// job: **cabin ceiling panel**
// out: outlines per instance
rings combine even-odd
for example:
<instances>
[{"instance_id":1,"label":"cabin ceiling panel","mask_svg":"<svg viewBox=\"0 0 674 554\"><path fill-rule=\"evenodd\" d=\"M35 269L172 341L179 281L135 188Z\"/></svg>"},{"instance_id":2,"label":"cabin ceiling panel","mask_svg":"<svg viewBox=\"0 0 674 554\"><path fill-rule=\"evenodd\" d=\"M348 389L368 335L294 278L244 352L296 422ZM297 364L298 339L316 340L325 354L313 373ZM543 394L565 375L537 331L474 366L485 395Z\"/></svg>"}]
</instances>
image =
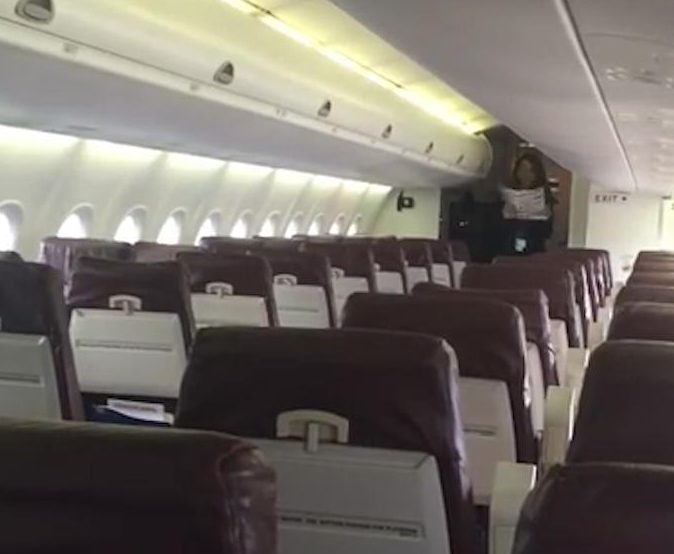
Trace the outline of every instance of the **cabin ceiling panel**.
<instances>
[{"instance_id":1,"label":"cabin ceiling panel","mask_svg":"<svg viewBox=\"0 0 674 554\"><path fill-rule=\"evenodd\" d=\"M387 0L385 4L378 0L332 0L336 4L393 45L530 141L560 163L607 187L632 191L636 185L629 161L611 115L607 107L563 1L515 0L510 1L496 0ZM613 1L577 0L571 5L600 5L604 16L611 17L616 12ZM643 2L620 0L626 13L645 11ZM665 10L667 1L655 1Z\"/></svg>"},{"instance_id":2,"label":"cabin ceiling panel","mask_svg":"<svg viewBox=\"0 0 674 554\"><path fill-rule=\"evenodd\" d=\"M596 0L592 2L572 0L570 4L589 57L621 136L641 189L657 192L674 191L674 41L671 31L674 26L674 4L668 0L647 0L636 2L625 0Z\"/></svg>"}]
</instances>

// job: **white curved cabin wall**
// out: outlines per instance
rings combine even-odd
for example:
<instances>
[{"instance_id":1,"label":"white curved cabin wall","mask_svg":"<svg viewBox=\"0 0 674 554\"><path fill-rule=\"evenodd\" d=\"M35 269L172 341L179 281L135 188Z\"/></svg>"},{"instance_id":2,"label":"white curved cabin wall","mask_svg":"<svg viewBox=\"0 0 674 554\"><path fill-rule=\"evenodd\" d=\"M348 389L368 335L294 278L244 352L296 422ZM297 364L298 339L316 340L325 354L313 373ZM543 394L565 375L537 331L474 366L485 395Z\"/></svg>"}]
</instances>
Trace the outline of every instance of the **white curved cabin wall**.
<instances>
[{"instance_id":1,"label":"white curved cabin wall","mask_svg":"<svg viewBox=\"0 0 674 554\"><path fill-rule=\"evenodd\" d=\"M185 212L181 243L192 244L207 216L220 213L220 234L228 234L240 216L246 213L253 214L251 234L258 233L269 215L277 212L281 218L277 234L282 237L290 221L301 214L302 218L298 233L304 233L315 218L322 214L326 229L343 214L347 227L359 217L362 222L361 232L370 232L390 191L389 187L242 164L65 136L0 126L0 205L19 205L20 213L16 250L30 260L37 256L41 239L55 234L66 217L80 206L89 206L93 213L90 232L91 237L113 239L119 225L129 212L143 208L146 214L141 239L154 241L167 218L178 209Z\"/></svg>"}]
</instances>

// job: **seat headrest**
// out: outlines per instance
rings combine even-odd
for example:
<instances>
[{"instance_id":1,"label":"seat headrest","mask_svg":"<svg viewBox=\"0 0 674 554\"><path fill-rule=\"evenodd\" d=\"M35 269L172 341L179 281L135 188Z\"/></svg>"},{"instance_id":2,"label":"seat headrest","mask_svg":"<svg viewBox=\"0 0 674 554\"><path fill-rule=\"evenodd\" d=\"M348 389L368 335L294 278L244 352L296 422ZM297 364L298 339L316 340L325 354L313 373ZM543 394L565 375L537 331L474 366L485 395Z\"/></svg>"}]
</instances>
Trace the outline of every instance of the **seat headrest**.
<instances>
[{"instance_id":1,"label":"seat headrest","mask_svg":"<svg viewBox=\"0 0 674 554\"><path fill-rule=\"evenodd\" d=\"M674 258L670 261L637 261L632 268L635 273L654 273L663 272L665 273L674 274Z\"/></svg>"},{"instance_id":2,"label":"seat headrest","mask_svg":"<svg viewBox=\"0 0 674 554\"><path fill-rule=\"evenodd\" d=\"M498 257L494 259L494 263L498 264L515 265L523 265L527 266L534 265L547 267L562 268L569 270L572 274L574 278L576 300L583 311L583 316L588 320L592 315L586 310L590 308L589 301L600 303L598 299L592 298L590 294L589 279L584 265L582 262L564 257L552 256L545 255L523 256L508 256Z\"/></svg>"},{"instance_id":3,"label":"seat headrest","mask_svg":"<svg viewBox=\"0 0 674 554\"><path fill-rule=\"evenodd\" d=\"M526 354L524 322L521 315L515 306L489 299L470 297L434 296L413 296L358 293L350 296L343 311L342 325L347 328L377 329L423 333L443 338L451 345L457 354L461 376L503 381L508 387L513 413L518 456L522 461L534 458L533 438L530 425L531 421L524 404L524 391Z\"/></svg>"},{"instance_id":4,"label":"seat headrest","mask_svg":"<svg viewBox=\"0 0 674 554\"><path fill-rule=\"evenodd\" d=\"M567 323L570 345L580 347L581 339L577 332L575 306L576 306L575 281L571 272L564 268L540 266L499 264L492 265L476 264L469 264L464 270L462 278L462 288L477 289L540 289L548 296L550 318L563 320Z\"/></svg>"},{"instance_id":5,"label":"seat headrest","mask_svg":"<svg viewBox=\"0 0 674 554\"><path fill-rule=\"evenodd\" d=\"M259 242L255 239L240 239L225 237L205 237L200 240L199 245L201 248L211 252L231 254L246 254L252 249L258 246Z\"/></svg>"},{"instance_id":6,"label":"seat headrest","mask_svg":"<svg viewBox=\"0 0 674 554\"><path fill-rule=\"evenodd\" d=\"M0 320L1 332L44 336L49 339L63 419L81 419L83 415L81 397L78 387L69 335L67 314L63 296L63 284L60 274L56 269L43 264L0 261Z\"/></svg>"},{"instance_id":7,"label":"seat headrest","mask_svg":"<svg viewBox=\"0 0 674 554\"><path fill-rule=\"evenodd\" d=\"M608 333L608 340L630 339L643 340L674 341L674 305L649 302L628 302L622 304L615 309Z\"/></svg>"},{"instance_id":8,"label":"seat headrest","mask_svg":"<svg viewBox=\"0 0 674 554\"><path fill-rule=\"evenodd\" d=\"M630 285L622 288L616 297L615 306L619 306L626 303L643 302L674 304L674 286L660 286L638 285Z\"/></svg>"},{"instance_id":9,"label":"seat headrest","mask_svg":"<svg viewBox=\"0 0 674 554\"><path fill-rule=\"evenodd\" d=\"M0 261L8 261L19 262L23 261L23 259L17 252L11 251L0 251Z\"/></svg>"},{"instance_id":10,"label":"seat headrest","mask_svg":"<svg viewBox=\"0 0 674 554\"><path fill-rule=\"evenodd\" d=\"M414 288L413 293L423 295L443 295L459 299L469 297L477 297L499 301L515 306L523 316L527 340L538 345L541 353L541 361L543 365L545 382L546 386L559 384L553 347L551 341L551 327L548 309L548 300L544 293L537 289L528 290L524 289L518 290L456 289L434 283L418 283Z\"/></svg>"},{"instance_id":11,"label":"seat headrest","mask_svg":"<svg viewBox=\"0 0 674 554\"><path fill-rule=\"evenodd\" d=\"M566 466L557 466L548 471L527 499L522 509L516 533L513 554L606 554L629 553L667 554L672 552L674 541L674 469L670 467L614 464L573 464Z\"/></svg>"},{"instance_id":12,"label":"seat headrest","mask_svg":"<svg viewBox=\"0 0 674 554\"><path fill-rule=\"evenodd\" d=\"M568 461L574 462L617 461L621 462L674 464L674 430L666 423L674 414L674 404L671 400L674 394L674 344L662 342L619 340L605 343L595 350L591 358L581 395L573 440L568 452Z\"/></svg>"},{"instance_id":13,"label":"seat headrest","mask_svg":"<svg viewBox=\"0 0 674 554\"><path fill-rule=\"evenodd\" d=\"M460 261L469 262L471 261L471 257L469 248L466 242L462 240L450 240L449 242L452 249L453 255L455 260Z\"/></svg>"},{"instance_id":14,"label":"seat headrest","mask_svg":"<svg viewBox=\"0 0 674 554\"><path fill-rule=\"evenodd\" d=\"M670 251L648 251L640 251L636 259L637 262L644 261L657 261L674 262L674 252Z\"/></svg>"},{"instance_id":15,"label":"seat headrest","mask_svg":"<svg viewBox=\"0 0 674 554\"><path fill-rule=\"evenodd\" d=\"M466 476L462 426L458 410L456 375L457 371L454 353L441 339L417 334L351 330L212 328L199 331L182 386L176 421L177 426L227 432L246 437L275 438L277 418L283 412L304 409L331 412L349 420L349 444L361 446L427 452L437 459L447 508L452 547L460 545L472 531L472 498Z\"/></svg>"},{"instance_id":16,"label":"seat headrest","mask_svg":"<svg viewBox=\"0 0 674 554\"><path fill-rule=\"evenodd\" d=\"M194 320L191 305L189 283L185 268L178 262L138 263L87 258L78 258L73 269L70 289L67 296L67 303L69 308L109 309L109 297L116 295L129 295L139 297L144 311L168 313L176 313L180 319L186 346L189 350L194 334Z\"/></svg>"},{"instance_id":17,"label":"seat headrest","mask_svg":"<svg viewBox=\"0 0 674 554\"><path fill-rule=\"evenodd\" d=\"M149 263L171 261L175 261L179 254L186 252L200 252L202 250L195 246L185 245L171 245L148 242L137 242L132 246L133 258L136 262Z\"/></svg>"},{"instance_id":18,"label":"seat headrest","mask_svg":"<svg viewBox=\"0 0 674 554\"><path fill-rule=\"evenodd\" d=\"M654 272L634 271L627 280L627 285L642 285L665 286L674 286L674 273L671 273L659 271Z\"/></svg>"},{"instance_id":19,"label":"seat headrest","mask_svg":"<svg viewBox=\"0 0 674 554\"><path fill-rule=\"evenodd\" d=\"M395 238L384 237L372 240L372 247L376 263L379 265L382 271L400 272L404 272L406 263L405 253L401 242Z\"/></svg>"},{"instance_id":20,"label":"seat headrest","mask_svg":"<svg viewBox=\"0 0 674 554\"><path fill-rule=\"evenodd\" d=\"M205 293L209 284L220 282L232 286L232 294L239 296L253 296L265 298L269 320L272 325L278 325L278 316L273 286L273 276L271 267L268 261L260 256L237 254L228 255L203 252L186 252L178 255L177 260L186 267L189 279L190 288L193 293Z\"/></svg>"},{"instance_id":21,"label":"seat headrest","mask_svg":"<svg viewBox=\"0 0 674 554\"><path fill-rule=\"evenodd\" d=\"M203 293L209 283L222 281L232 285L234 289L233 294L244 296L260 296L264 297L273 296L273 282L271 266L265 258L258 256L237 254L227 255L219 255L203 252L185 252L177 254L177 260L187 267L191 291Z\"/></svg>"},{"instance_id":22,"label":"seat headrest","mask_svg":"<svg viewBox=\"0 0 674 554\"><path fill-rule=\"evenodd\" d=\"M67 284L77 259L81 257L88 257L104 259L125 261L133 259L133 252L130 244L97 239L72 239L53 237L49 237L42 240L39 260L62 272Z\"/></svg>"},{"instance_id":23,"label":"seat headrest","mask_svg":"<svg viewBox=\"0 0 674 554\"><path fill-rule=\"evenodd\" d=\"M409 265L415 267L430 267L433 263L433 253L430 242L424 239L400 239L400 242L403 248L404 254Z\"/></svg>"},{"instance_id":24,"label":"seat headrest","mask_svg":"<svg viewBox=\"0 0 674 554\"><path fill-rule=\"evenodd\" d=\"M332 267L342 269L347 277L362 277L367 279L371 289L375 286L375 266L374 257L371 246L365 243L360 243L338 242L334 241L324 241L320 242L308 241L304 244L303 249L305 252L322 254L328 257Z\"/></svg>"},{"instance_id":25,"label":"seat headrest","mask_svg":"<svg viewBox=\"0 0 674 554\"><path fill-rule=\"evenodd\" d=\"M0 550L7 552L150 552L234 554L267 554L276 550L275 483L273 470L267 466L255 448L237 439L213 433L56 423L32 423L4 420L0 422L0 447L5 454L0 461L0 506L3 516L3 532L0 538Z\"/></svg>"}]
</instances>

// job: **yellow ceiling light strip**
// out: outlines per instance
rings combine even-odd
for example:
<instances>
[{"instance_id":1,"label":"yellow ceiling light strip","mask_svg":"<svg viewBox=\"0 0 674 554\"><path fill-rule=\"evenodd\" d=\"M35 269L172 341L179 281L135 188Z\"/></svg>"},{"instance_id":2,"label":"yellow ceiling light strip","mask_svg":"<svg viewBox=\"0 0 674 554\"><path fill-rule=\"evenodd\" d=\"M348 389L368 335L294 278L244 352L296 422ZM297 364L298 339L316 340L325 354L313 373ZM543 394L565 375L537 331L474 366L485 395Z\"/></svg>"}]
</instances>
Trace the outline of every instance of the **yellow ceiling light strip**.
<instances>
[{"instance_id":1,"label":"yellow ceiling light strip","mask_svg":"<svg viewBox=\"0 0 674 554\"><path fill-rule=\"evenodd\" d=\"M410 90L365 66L340 52L317 41L284 22L270 11L247 0L220 0L226 4L242 12L255 17L264 24L301 45L313 49L340 66L367 79L380 87L393 92L398 96L417 108L438 119L446 124L470 134L475 133L483 129L474 122L467 121L458 113L450 111L438 103Z\"/></svg>"}]
</instances>

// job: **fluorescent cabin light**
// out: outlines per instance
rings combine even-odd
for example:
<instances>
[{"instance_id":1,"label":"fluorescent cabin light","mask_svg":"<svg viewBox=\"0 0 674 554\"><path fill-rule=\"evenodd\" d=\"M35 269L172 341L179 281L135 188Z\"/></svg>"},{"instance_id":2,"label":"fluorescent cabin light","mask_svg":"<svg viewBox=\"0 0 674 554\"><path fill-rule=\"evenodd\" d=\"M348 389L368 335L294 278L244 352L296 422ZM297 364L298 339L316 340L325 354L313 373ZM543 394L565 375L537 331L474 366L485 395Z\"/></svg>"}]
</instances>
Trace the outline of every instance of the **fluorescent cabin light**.
<instances>
[{"instance_id":1,"label":"fluorescent cabin light","mask_svg":"<svg viewBox=\"0 0 674 554\"><path fill-rule=\"evenodd\" d=\"M446 124L470 134L480 131L482 127L474 123L470 124L458 113L452 112L430 99L411 91L344 54L315 40L296 28L288 24L268 10L246 0L221 0L226 4L257 19L267 26L296 42L308 48L315 50L334 63L354 73L387 90L395 92L399 97L416 107Z\"/></svg>"}]
</instances>

